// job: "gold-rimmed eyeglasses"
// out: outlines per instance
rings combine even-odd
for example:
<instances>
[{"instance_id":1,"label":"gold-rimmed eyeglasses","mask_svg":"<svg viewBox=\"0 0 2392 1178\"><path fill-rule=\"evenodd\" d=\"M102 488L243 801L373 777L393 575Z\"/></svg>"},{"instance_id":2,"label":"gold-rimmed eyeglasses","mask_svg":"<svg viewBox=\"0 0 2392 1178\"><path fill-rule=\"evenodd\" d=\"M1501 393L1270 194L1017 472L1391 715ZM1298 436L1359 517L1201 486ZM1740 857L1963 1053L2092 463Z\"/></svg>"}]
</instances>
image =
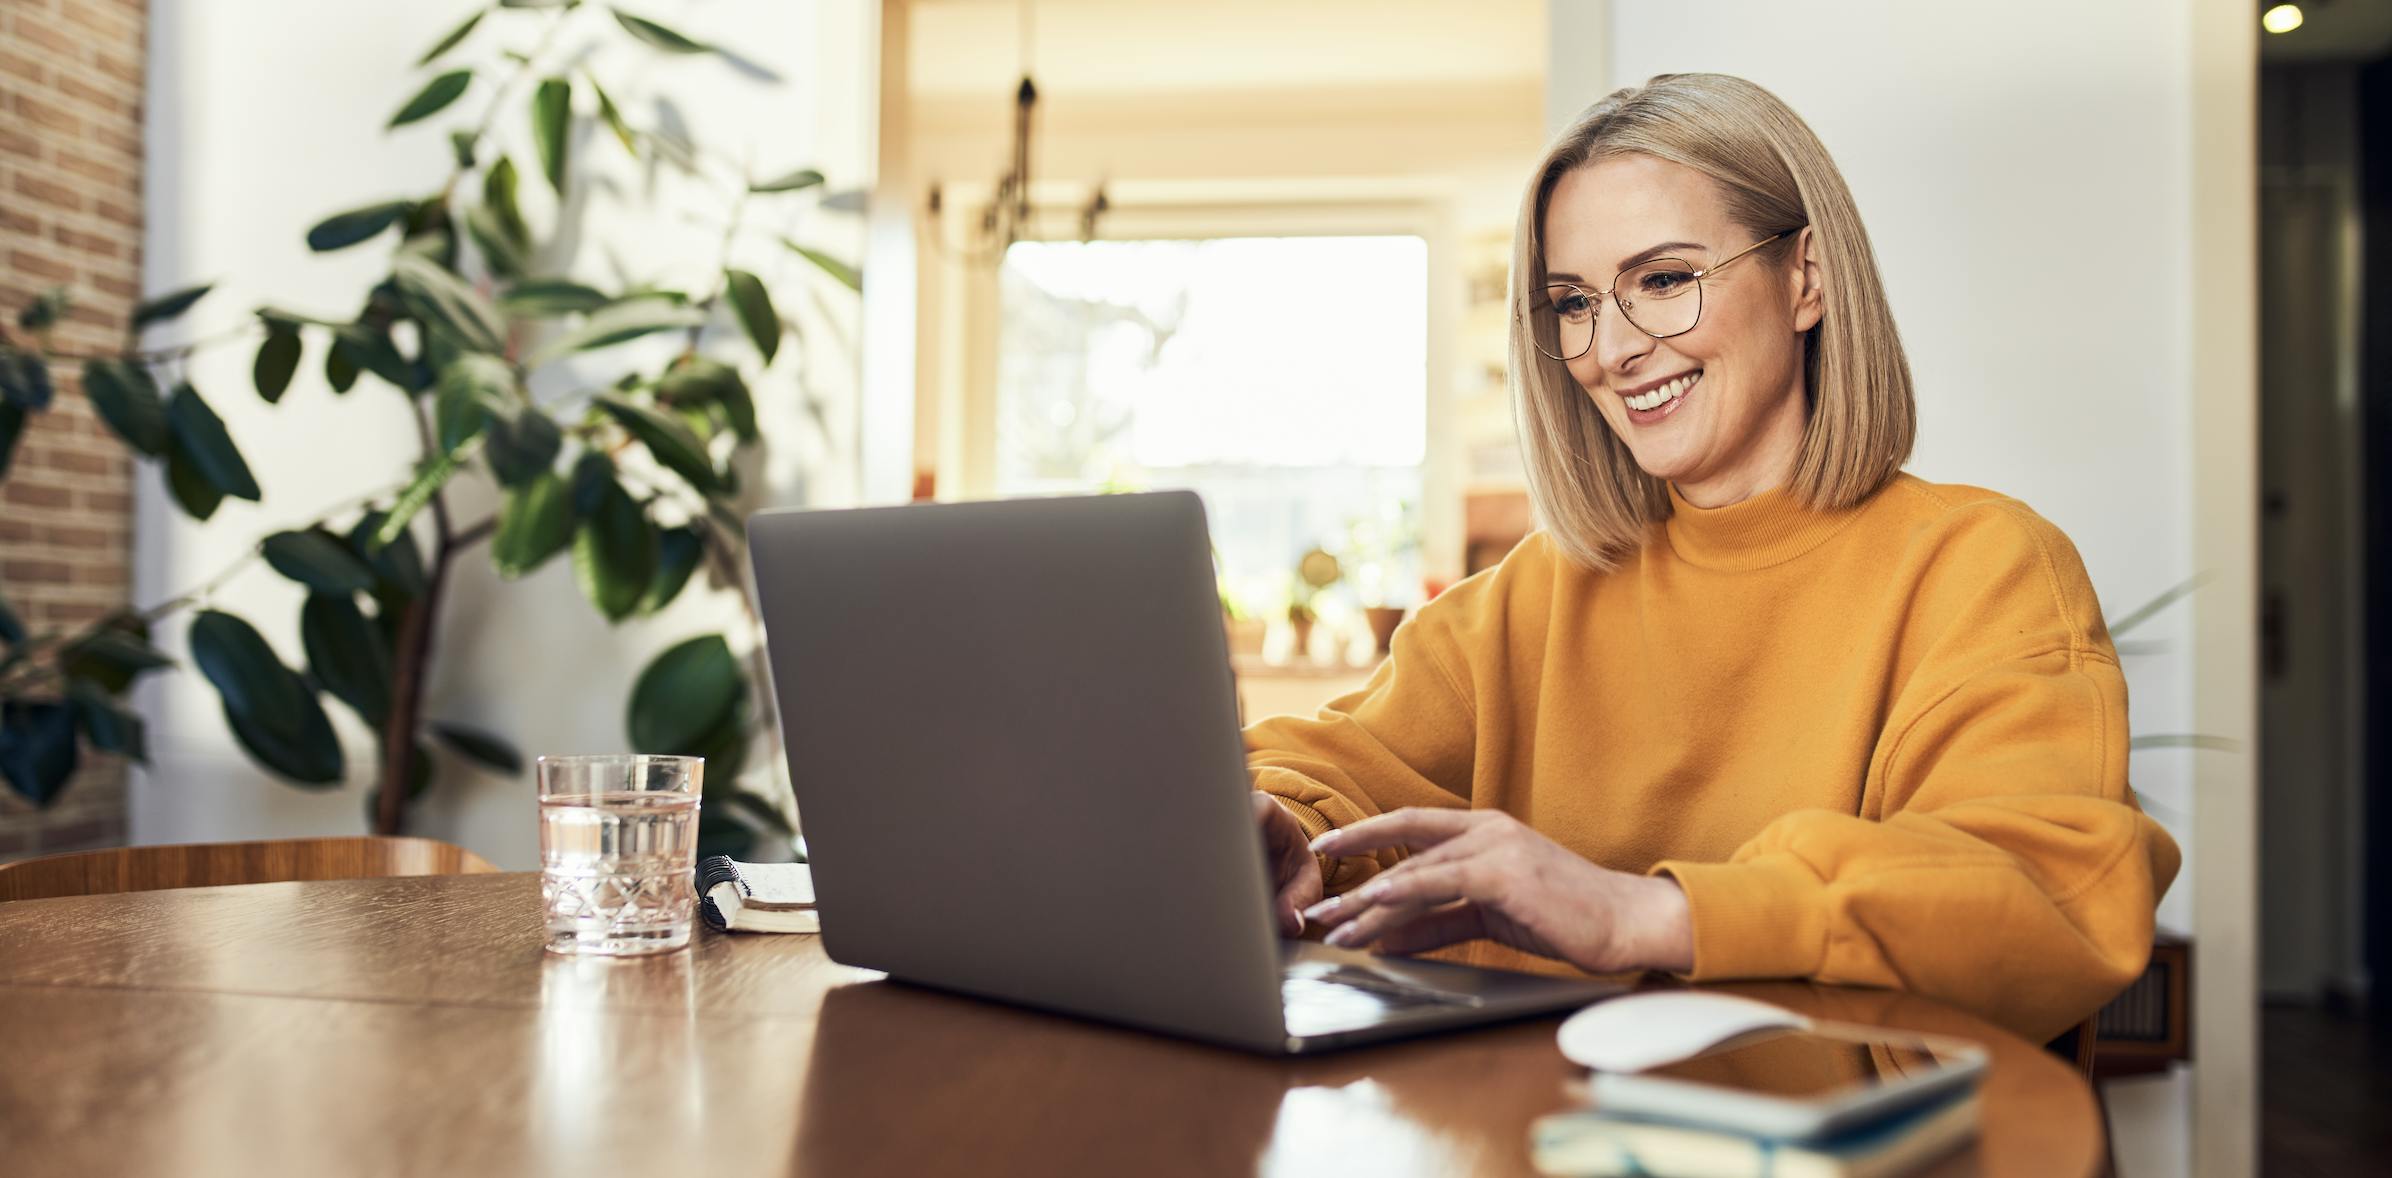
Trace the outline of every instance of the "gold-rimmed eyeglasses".
<instances>
[{"instance_id":1,"label":"gold-rimmed eyeglasses","mask_svg":"<svg viewBox=\"0 0 2392 1178\"><path fill-rule=\"evenodd\" d=\"M1573 283L1546 284L1541 295L1524 310L1532 344L1546 357L1565 362L1584 356L1593 346L1600 304L1607 295L1631 325L1654 339L1667 338L1690 332L1699 322L1702 308L1702 279L1742 257L1786 235L1782 232L1764 238L1705 268L1698 269L1682 258L1661 257L1620 270L1609 290L1593 291Z\"/></svg>"}]
</instances>

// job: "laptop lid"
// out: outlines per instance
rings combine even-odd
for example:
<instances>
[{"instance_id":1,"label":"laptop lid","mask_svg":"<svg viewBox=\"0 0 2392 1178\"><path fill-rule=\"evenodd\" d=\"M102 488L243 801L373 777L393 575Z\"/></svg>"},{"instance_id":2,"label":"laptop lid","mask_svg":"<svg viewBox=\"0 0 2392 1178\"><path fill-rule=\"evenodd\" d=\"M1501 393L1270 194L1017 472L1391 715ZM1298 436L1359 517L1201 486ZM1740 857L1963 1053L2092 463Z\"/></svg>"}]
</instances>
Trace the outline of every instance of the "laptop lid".
<instances>
[{"instance_id":1,"label":"laptop lid","mask_svg":"<svg viewBox=\"0 0 2392 1178\"><path fill-rule=\"evenodd\" d=\"M1193 492L1164 493L761 513L750 522L751 553L789 765L813 864L826 950L835 960L970 993L1250 1046L1283 1041L1277 955L1202 504Z\"/></svg>"}]
</instances>

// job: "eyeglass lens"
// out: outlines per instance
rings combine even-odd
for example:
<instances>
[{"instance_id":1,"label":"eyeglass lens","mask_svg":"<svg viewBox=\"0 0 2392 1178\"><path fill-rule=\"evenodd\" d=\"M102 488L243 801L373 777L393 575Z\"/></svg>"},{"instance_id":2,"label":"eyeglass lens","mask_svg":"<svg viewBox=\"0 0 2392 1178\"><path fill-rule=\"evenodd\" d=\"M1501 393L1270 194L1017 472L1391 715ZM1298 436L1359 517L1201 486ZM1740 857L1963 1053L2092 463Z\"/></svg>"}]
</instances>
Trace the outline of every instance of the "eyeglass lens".
<instances>
[{"instance_id":1,"label":"eyeglass lens","mask_svg":"<svg viewBox=\"0 0 2392 1178\"><path fill-rule=\"evenodd\" d=\"M1701 305L1700 283L1690 262L1665 257L1620 272L1613 287L1612 301L1634 326L1649 336L1664 338L1689 332L1699 320ZM1541 351L1554 359L1573 360L1591 350L1602 298L1595 292L1573 285L1558 284L1546 287L1545 297L1533 312L1532 337Z\"/></svg>"}]
</instances>

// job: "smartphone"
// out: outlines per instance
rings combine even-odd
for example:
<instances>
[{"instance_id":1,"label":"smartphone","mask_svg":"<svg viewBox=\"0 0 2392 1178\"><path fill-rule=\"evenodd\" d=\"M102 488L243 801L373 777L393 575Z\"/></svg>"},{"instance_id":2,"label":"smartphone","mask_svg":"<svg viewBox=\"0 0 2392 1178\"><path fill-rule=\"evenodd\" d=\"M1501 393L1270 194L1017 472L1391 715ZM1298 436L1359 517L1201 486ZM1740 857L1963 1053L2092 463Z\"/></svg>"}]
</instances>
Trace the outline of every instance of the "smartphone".
<instances>
[{"instance_id":1,"label":"smartphone","mask_svg":"<svg viewBox=\"0 0 2392 1178\"><path fill-rule=\"evenodd\" d=\"M1738 1038L1681 1061L1636 1072L1597 1072L1591 1079L1597 1110L1794 1141L1829 1137L1974 1088L1986 1069L1986 1053L1981 1046L1961 1040L1836 1023L1817 1023L1806 1029L1771 1029Z\"/></svg>"}]
</instances>

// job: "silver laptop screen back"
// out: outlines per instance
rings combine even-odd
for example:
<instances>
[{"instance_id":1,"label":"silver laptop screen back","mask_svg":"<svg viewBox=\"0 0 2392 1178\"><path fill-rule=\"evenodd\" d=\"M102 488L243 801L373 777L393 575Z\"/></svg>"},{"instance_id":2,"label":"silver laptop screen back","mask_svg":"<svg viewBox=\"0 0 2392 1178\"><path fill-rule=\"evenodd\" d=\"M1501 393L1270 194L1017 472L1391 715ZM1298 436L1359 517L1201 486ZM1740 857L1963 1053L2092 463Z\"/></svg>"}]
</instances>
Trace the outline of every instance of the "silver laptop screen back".
<instances>
[{"instance_id":1,"label":"silver laptop screen back","mask_svg":"<svg viewBox=\"0 0 2392 1178\"><path fill-rule=\"evenodd\" d=\"M1280 1029L1276 934L1270 921L1201 500L1189 492L761 514L751 524L753 560L792 775L824 917L825 947L834 959L949 988L1220 1039L1266 1040Z\"/></svg>"}]
</instances>

